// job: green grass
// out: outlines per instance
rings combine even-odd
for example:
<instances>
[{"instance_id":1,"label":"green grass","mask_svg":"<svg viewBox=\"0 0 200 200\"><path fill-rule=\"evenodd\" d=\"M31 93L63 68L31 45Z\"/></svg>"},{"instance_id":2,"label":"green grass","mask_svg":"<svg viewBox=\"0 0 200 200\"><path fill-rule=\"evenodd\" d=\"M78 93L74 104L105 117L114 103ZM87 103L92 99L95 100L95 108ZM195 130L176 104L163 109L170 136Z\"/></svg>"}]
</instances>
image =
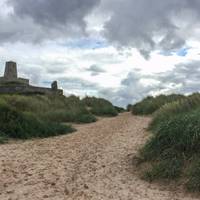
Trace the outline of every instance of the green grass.
<instances>
[{"instance_id":1,"label":"green grass","mask_svg":"<svg viewBox=\"0 0 200 200\"><path fill-rule=\"evenodd\" d=\"M132 106L132 104L128 104L126 108L126 109L128 112L132 111L133 104Z\"/></svg>"},{"instance_id":2,"label":"green grass","mask_svg":"<svg viewBox=\"0 0 200 200\"><path fill-rule=\"evenodd\" d=\"M78 97L74 96L64 97L66 96L38 95L0 95L0 143L6 142L8 138L25 139L33 138L38 137L46 137L60 135L73 132L74 130L71 126L67 125L63 125L63 123L91 123L97 121L95 115L103 115L103 114L112 116L117 115L117 111L116 111L111 103L103 99L93 98L86 97L92 104L89 110L88 101L82 100Z\"/></svg>"},{"instance_id":3,"label":"green grass","mask_svg":"<svg viewBox=\"0 0 200 200\"><path fill-rule=\"evenodd\" d=\"M122 113L127 111L123 108L118 106L114 106L115 110L117 110L118 113Z\"/></svg>"},{"instance_id":4,"label":"green grass","mask_svg":"<svg viewBox=\"0 0 200 200\"><path fill-rule=\"evenodd\" d=\"M8 137L5 133L1 132L0 133L0 144L2 144L7 143L8 139Z\"/></svg>"},{"instance_id":5,"label":"green grass","mask_svg":"<svg viewBox=\"0 0 200 200\"><path fill-rule=\"evenodd\" d=\"M4 104L5 105L0 105L0 114L1 112L0 122L1 132L3 132L7 137L11 138L22 139L26 139L38 137L42 137L42 138L46 137L59 135L73 132L75 130L70 126L63 125L56 123L51 123L37 119L35 116L30 113L22 113L13 109L8 106Z\"/></svg>"},{"instance_id":6,"label":"green grass","mask_svg":"<svg viewBox=\"0 0 200 200\"><path fill-rule=\"evenodd\" d=\"M110 102L106 100L101 98L91 97L85 97L82 101L88 108L91 112L92 113L95 115L100 116L116 116L118 115L118 111L115 108Z\"/></svg>"},{"instance_id":7,"label":"green grass","mask_svg":"<svg viewBox=\"0 0 200 200\"><path fill-rule=\"evenodd\" d=\"M148 168L145 168L143 175L144 178L150 181L159 180L171 180L180 178L184 179L184 182L187 189L191 191L196 191L200 192L200 131L200 94L194 94L189 96L170 103L166 104L154 113L152 122L150 125L149 129L152 133L151 137L140 151L140 155L141 165L148 164Z\"/></svg>"},{"instance_id":8,"label":"green grass","mask_svg":"<svg viewBox=\"0 0 200 200\"><path fill-rule=\"evenodd\" d=\"M137 103L130 108L129 106L129 109L131 109L133 114L138 115L146 115L151 114L158 110L159 109L164 105L168 103L173 102L177 100L183 99L186 98L182 95L179 95L173 94L171 95L161 95L154 97L151 96L147 97L140 102Z\"/></svg>"},{"instance_id":9,"label":"green grass","mask_svg":"<svg viewBox=\"0 0 200 200\"><path fill-rule=\"evenodd\" d=\"M56 122L60 123L61 122L72 122L83 123L83 122L87 123L94 122L95 120L95 116L90 112L86 109L86 107L79 98L80 97L72 96L68 97L62 96L58 96L36 95L27 96L19 95L2 95L1 97L0 95L0 100L2 100L5 102L11 107L15 109L20 112L29 112L35 115L39 118L43 119L47 121ZM88 119L84 121L83 118L87 119L85 118L86 114Z\"/></svg>"}]
</instances>

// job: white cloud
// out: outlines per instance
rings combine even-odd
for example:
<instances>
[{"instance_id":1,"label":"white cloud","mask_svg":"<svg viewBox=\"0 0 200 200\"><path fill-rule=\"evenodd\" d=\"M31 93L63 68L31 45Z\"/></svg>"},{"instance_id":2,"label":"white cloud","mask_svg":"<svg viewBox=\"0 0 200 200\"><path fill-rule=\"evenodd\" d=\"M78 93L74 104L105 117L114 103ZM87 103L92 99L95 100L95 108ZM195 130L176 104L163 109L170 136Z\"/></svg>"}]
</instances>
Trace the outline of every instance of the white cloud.
<instances>
[{"instance_id":1,"label":"white cloud","mask_svg":"<svg viewBox=\"0 0 200 200\"><path fill-rule=\"evenodd\" d=\"M150 94L177 92L186 93L198 91L200 78L197 75L200 63L200 45L199 10L200 4L198 0L171 0L167 1L153 0L148 1L124 0L102 0L99 6L99 0L88 0L84 1L78 0L71 1L67 0L63 0L55 5L53 0L48 1L30 0L2 0L0 3L0 53L1 57L0 64L0 72L3 73L5 60L13 60L18 63L20 76L29 77L32 84L47 86L54 80L58 80L60 86L65 90L65 94L69 94L73 93L82 96L87 94L106 97L116 104L124 106L129 103L133 103ZM63 12L58 13L59 9Z\"/></svg>"}]
</instances>

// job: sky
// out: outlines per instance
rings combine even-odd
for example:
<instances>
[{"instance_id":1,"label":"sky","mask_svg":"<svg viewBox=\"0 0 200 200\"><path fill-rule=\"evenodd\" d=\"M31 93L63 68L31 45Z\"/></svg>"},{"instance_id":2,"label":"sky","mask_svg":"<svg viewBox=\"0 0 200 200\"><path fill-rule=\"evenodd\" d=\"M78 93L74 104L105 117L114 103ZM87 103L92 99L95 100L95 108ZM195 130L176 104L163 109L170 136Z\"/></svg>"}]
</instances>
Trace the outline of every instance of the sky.
<instances>
[{"instance_id":1,"label":"sky","mask_svg":"<svg viewBox=\"0 0 200 200\"><path fill-rule=\"evenodd\" d=\"M64 90L64 95L94 96L106 98L116 105L123 106L137 102L148 95L153 95L177 93L188 94L200 91L200 0L194 0L82 0L0 0L0 73L3 74L5 62L11 60L17 62L19 76L29 78L32 85L37 85L49 87L52 81L57 80L60 88Z\"/></svg>"}]
</instances>

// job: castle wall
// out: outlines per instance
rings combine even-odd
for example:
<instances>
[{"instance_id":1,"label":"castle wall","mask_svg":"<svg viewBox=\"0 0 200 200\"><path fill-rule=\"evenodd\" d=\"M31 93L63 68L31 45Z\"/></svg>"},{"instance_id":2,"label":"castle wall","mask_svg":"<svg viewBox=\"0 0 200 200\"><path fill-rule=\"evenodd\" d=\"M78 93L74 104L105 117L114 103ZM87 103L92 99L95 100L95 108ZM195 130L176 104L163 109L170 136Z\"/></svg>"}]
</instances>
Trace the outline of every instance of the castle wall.
<instances>
[{"instance_id":1,"label":"castle wall","mask_svg":"<svg viewBox=\"0 0 200 200\"><path fill-rule=\"evenodd\" d=\"M0 77L0 84L7 84L11 83L22 84L29 85L29 79L20 78L14 79L9 79L9 80L4 77Z\"/></svg>"},{"instance_id":2,"label":"castle wall","mask_svg":"<svg viewBox=\"0 0 200 200\"><path fill-rule=\"evenodd\" d=\"M47 88L31 86L17 85L19 86L14 85L12 86L8 85L10 86L3 85L5 86L0 86L0 94L55 94L62 95L63 93L63 91L61 90L55 90L57 91L50 89L52 88Z\"/></svg>"}]
</instances>

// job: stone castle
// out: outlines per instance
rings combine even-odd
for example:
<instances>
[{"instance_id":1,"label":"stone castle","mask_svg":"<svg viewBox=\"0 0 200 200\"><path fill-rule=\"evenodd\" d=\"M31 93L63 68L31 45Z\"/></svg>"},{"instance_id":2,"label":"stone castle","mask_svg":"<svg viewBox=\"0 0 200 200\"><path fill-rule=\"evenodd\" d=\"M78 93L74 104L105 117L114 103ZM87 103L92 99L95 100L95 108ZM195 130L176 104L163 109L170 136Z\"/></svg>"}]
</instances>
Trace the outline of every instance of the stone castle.
<instances>
[{"instance_id":1,"label":"stone castle","mask_svg":"<svg viewBox=\"0 0 200 200\"><path fill-rule=\"evenodd\" d=\"M15 62L9 61L10 62L6 62L4 76L2 77L0 77L0 94L44 94L63 95L63 90L58 89L57 82L58 81L54 81L51 85L51 88L38 87L30 85L28 79L20 78L18 77L17 72L17 65Z\"/></svg>"}]
</instances>

